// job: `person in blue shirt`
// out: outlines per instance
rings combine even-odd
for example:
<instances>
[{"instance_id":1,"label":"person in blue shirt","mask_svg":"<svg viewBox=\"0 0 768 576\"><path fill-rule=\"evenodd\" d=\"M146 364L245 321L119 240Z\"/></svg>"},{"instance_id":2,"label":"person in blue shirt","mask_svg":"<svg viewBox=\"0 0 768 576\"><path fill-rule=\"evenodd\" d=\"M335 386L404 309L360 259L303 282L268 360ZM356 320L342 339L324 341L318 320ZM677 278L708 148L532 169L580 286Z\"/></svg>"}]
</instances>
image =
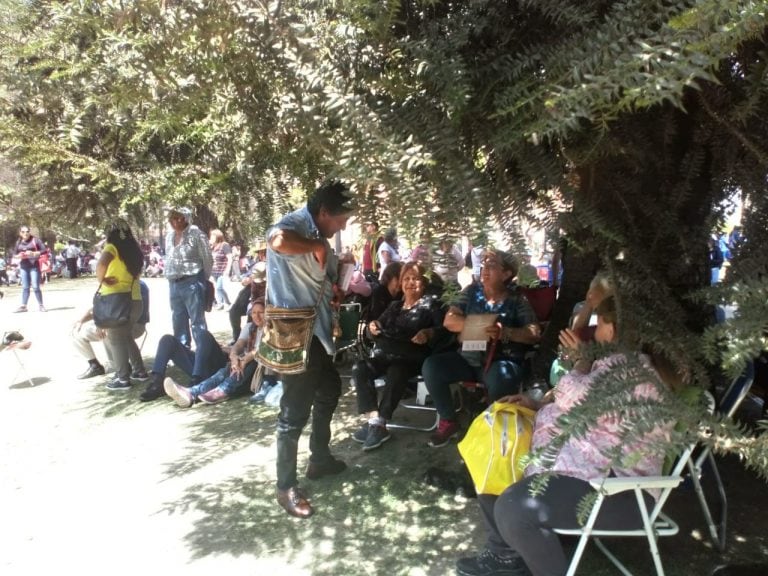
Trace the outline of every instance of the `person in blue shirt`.
<instances>
[{"instance_id":1,"label":"person in blue shirt","mask_svg":"<svg viewBox=\"0 0 768 576\"><path fill-rule=\"evenodd\" d=\"M523 376L524 355L540 338L540 327L534 311L526 298L511 281L517 275L518 267L516 259L509 253L489 247L482 258L478 283L472 283L463 290L456 304L449 307L443 327L459 335L464 327L466 317L471 314L496 314L496 322L487 329L488 342L484 351L464 350L433 355L427 358L422 367L422 373L427 388L440 417L438 428L428 441L431 447L445 446L458 431L450 384L461 381L481 382L485 385L490 401L518 392Z\"/></svg>"},{"instance_id":2,"label":"person in blue shirt","mask_svg":"<svg viewBox=\"0 0 768 576\"><path fill-rule=\"evenodd\" d=\"M332 300L339 303L341 295L335 286L338 276L338 261L327 240L345 228L352 211L350 190L343 184L336 181L324 184L315 191L305 206L285 216L267 232L267 305L288 308L316 307L317 313L308 353L308 364L305 372L298 374L282 374L283 392L277 424L277 501L290 515L306 519L315 512L306 497L299 489L297 478L297 460L298 442L304 427L312 414L312 429L310 439L310 458L306 473L307 478L314 479L346 470L346 464L332 456L329 446L331 435L330 423L341 393L341 379L333 363L334 344L333 333Z\"/></svg>"}]
</instances>

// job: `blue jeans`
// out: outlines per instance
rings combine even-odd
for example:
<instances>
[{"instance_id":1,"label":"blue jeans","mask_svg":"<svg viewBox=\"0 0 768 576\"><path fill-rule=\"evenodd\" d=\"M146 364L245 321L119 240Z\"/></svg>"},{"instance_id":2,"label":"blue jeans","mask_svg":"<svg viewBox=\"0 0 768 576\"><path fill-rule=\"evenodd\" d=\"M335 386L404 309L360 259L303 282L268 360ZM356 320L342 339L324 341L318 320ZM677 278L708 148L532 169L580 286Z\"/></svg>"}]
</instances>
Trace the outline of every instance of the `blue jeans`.
<instances>
[{"instance_id":1,"label":"blue jeans","mask_svg":"<svg viewBox=\"0 0 768 576\"><path fill-rule=\"evenodd\" d=\"M199 348L202 333L208 329L205 318L205 280L202 272L196 275L177 280L169 280L170 305L172 312L173 335L180 340L186 347L191 347L190 330L196 344Z\"/></svg>"},{"instance_id":2,"label":"blue jeans","mask_svg":"<svg viewBox=\"0 0 768 576\"><path fill-rule=\"evenodd\" d=\"M28 302L30 293L30 288L34 293L39 305L43 305L42 293L40 287L40 272L39 267L35 265L32 268L26 269L20 267L19 270L22 286L22 305L26 306Z\"/></svg>"},{"instance_id":3,"label":"blue jeans","mask_svg":"<svg viewBox=\"0 0 768 576\"><path fill-rule=\"evenodd\" d=\"M492 402L506 395L518 393L524 372L523 361L509 359L493 361L489 367L488 371L484 373L482 367L472 367L459 352L446 352L428 357L422 367L422 373L427 388L441 419L446 420L455 420L455 409L450 388L451 383L463 381L481 382L485 385L489 399Z\"/></svg>"},{"instance_id":4,"label":"blue jeans","mask_svg":"<svg viewBox=\"0 0 768 576\"><path fill-rule=\"evenodd\" d=\"M231 303L224 287L224 276L221 274L212 274L215 281L216 296L216 300L218 304L223 305L230 305Z\"/></svg>"},{"instance_id":5,"label":"blue jeans","mask_svg":"<svg viewBox=\"0 0 768 576\"><path fill-rule=\"evenodd\" d=\"M189 391L195 399L200 395L216 388L220 389L228 396L234 395L242 385L250 382L257 367L256 361L251 361L246 366L241 376L237 377L231 374L231 366L227 364L211 376L197 384L189 388Z\"/></svg>"},{"instance_id":6,"label":"blue jeans","mask_svg":"<svg viewBox=\"0 0 768 576\"><path fill-rule=\"evenodd\" d=\"M227 364L227 356L209 332L205 330L198 341L196 352L192 352L189 348L185 346L175 337L171 335L165 335L160 339L152 368L152 372L164 378L168 362L173 361L174 365L190 376L195 381L202 381Z\"/></svg>"}]
</instances>

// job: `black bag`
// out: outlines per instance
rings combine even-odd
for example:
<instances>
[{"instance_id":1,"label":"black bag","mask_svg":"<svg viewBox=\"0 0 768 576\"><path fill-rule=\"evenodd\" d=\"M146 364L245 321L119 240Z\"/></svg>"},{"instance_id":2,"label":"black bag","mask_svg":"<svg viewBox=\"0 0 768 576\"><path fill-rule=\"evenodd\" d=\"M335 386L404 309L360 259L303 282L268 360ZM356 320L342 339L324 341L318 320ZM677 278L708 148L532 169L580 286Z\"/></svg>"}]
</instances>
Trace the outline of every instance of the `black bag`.
<instances>
[{"instance_id":1,"label":"black bag","mask_svg":"<svg viewBox=\"0 0 768 576\"><path fill-rule=\"evenodd\" d=\"M215 287L214 283L209 280L205 282L205 312L211 312L215 301Z\"/></svg>"},{"instance_id":2,"label":"black bag","mask_svg":"<svg viewBox=\"0 0 768 576\"><path fill-rule=\"evenodd\" d=\"M119 327L129 323L132 307L132 294L135 278L128 292L123 292L104 295L100 293L101 282L93 298L92 314L94 322L97 327L106 329Z\"/></svg>"},{"instance_id":3,"label":"black bag","mask_svg":"<svg viewBox=\"0 0 768 576\"><path fill-rule=\"evenodd\" d=\"M92 313L94 322L97 327L107 329L122 326L129 323L132 306L132 297L131 292L124 292L105 295L98 292L94 295Z\"/></svg>"},{"instance_id":4,"label":"black bag","mask_svg":"<svg viewBox=\"0 0 768 576\"><path fill-rule=\"evenodd\" d=\"M389 363L397 362L415 364L421 365L428 355L430 351L429 347L425 345L419 345L407 340L397 339L381 335L375 338L374 343L371 353L371 358Z\"/></svg>"}]
</instances>

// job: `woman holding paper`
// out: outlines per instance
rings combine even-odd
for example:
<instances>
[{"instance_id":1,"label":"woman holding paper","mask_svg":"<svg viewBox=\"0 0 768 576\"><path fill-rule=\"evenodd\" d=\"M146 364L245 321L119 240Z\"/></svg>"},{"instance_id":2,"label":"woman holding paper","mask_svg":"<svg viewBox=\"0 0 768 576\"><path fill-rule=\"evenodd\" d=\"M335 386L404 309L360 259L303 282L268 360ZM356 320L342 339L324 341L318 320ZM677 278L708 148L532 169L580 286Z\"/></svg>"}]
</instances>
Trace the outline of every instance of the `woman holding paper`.
<instances>
[{"instance_id":1,"label":"woman holding paper","mask_svg":"<svg viewBox=\"0 0 768 576\"><path fill-rule=\"evenodd\" d=\"M393 301L380 317L368 323L368 331L374 341L373 353L370 359L356 362L352 370L352 378L357 392L359 412L365 416L366 420L362 427L353 434L353 440L363 444L363 451L377 448L390 438L386 423L390 419L402 396L409 379L418 374L424 359L430 351L428 344L443 321L443 312L439 301L435 298L424 294L427 283L424 266L414 261L404 264L400 277L403 299ZM379 395L375 380L384 377L384 384Z\"/></svg>"},{"instance_id":2,"label":"woman holding paper","mask_svg":"<svg viewBox=\"0 0 768 576\"><path fill-rule=\"evenodd\" d=\"M540 339L540 329L535 313L525 297L510 281L517 275L517 262L511 254L488 247L483 258L479 284L473 283L463 290L457 302L448 309L443 326L450 331L461 335L462 348L458 351L433 355L424 362L421 373L440 417L438 428L431 436L429 445L433 447L445 446L459 431L449 384L460 381L475 381L485 384L490 401L518 392L523 375L524 356L528 349Z\"/></svg>"}]
</instances>

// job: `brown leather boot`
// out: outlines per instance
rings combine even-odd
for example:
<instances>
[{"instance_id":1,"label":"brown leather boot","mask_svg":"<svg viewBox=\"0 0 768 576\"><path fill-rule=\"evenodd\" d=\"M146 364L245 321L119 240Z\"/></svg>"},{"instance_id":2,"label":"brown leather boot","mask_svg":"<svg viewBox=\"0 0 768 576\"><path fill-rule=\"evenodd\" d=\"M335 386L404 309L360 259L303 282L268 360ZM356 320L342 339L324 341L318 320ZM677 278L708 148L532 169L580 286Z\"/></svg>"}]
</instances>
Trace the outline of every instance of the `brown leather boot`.
<instances>
[{"instance_id":1,"label":"brown leather boot","mask_svg":"<svg viewBox=\"0 0 768 576\"><path fill-rule=\"evenodd\" d=\"M297 487L294 486L286 490L277 490L277 501L289 515L303 519L309 518L314 512L310 503Z\"/></svg>"}]
</instances>

